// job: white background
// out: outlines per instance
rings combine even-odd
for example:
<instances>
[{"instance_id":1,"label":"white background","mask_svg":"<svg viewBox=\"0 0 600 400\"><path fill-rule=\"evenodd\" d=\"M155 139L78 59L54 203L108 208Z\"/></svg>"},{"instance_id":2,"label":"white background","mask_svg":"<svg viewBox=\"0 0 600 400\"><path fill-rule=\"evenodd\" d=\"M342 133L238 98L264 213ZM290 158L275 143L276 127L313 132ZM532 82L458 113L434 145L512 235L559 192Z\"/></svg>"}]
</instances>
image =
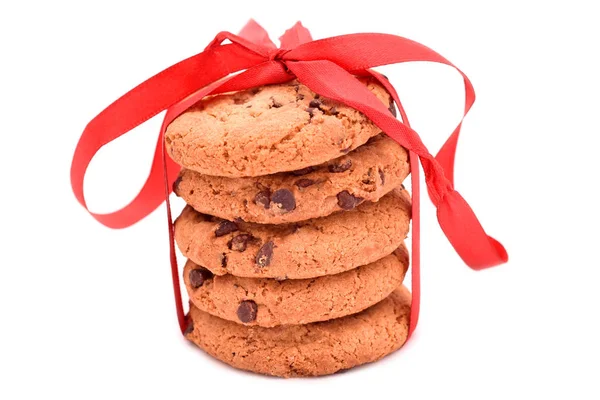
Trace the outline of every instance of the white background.
<instances>
[{"instance_id":1,"label":"white background","mask_svg":"<svg viewBox=\"0 0 600 400\"><path fill-rule=\"evenodd\" d=\"M294 2L231 1L197 2L130 5L126 2L2 2L0 9L0 100L2 189L0 216L0 398L206 398L304 399L309 398L451 398L472 399L511 398L599 398L599 257L598 156L600 72L598 15L588 1L554 2L377 1L359 2L314 1ZM69 173L72 152L86 123L117 97L160 70L203 49L219 30L238 31L250 16L258 20L275 39L298 19L318 38L353 32L384 32L405 36L431 46L468 73L479 97L465 124L457 157L456 186L473 207L489 233L504 242L512 260L507 265L477 273L464 266L439 229L431 203L423 201L422 278L423 302L420 324L414 338L403 350L373 365L325 378L282 380L236 371L200 352L180 336L175 317L169 272L165 215L163 207L130 229L114 231L97 224L76 202L70 188ZM412 122L432 152L436 151L461 117L464 91L458 74L447 66L415 64L382 68L399 90ZM89 170L86 191L93 211L113 211L133 199L147 172L160 120L155 119L99 153Z\"/></svg>"}]
</instances>

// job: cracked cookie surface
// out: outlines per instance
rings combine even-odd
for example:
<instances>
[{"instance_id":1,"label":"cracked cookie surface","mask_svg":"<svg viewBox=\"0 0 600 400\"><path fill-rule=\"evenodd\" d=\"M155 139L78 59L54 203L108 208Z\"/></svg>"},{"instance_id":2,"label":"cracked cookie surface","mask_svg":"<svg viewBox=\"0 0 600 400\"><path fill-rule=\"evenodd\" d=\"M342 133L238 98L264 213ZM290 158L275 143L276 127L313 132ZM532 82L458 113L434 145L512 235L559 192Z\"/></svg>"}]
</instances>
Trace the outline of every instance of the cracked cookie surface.
<instances>
[{"instance_id":1,"label":"cracked cookie surface","mask_svg":"<svg viewBox=\"0 0 600 400\"><path fill-rule=\"evenodd\" d=\"M201 100L173 121L164 133L167 152L175 162L184 167L207 175L232 177L259 176L285 171L291 171L326 162L356 148L382 131L361 113L340 103L319 96L302 84L293 81L283 84L265 86L244 91L214 96ZM378 99L388 107L392 97L373 79L359 78Z\"/></svg>"},{"instance_id":2,"label":"cracked cookie surface","mask_svg":"<svg viewBox=\"0 0 600 400\"><path fill-rule=\"evenodd\" d=\"M313 219L292 224L268 225L223 220L196 212L192 207L186 206L175 223L175 240L183 255L217 275L231 274L236 276L284 279L304 279L340 273L373 262L390 254L401 245L409 230L410 210L410 195L403 189L398 187L375 203L363 203L348 211L335 213L326 217ZM344 205L355 205L357 199L349 198Z\"/></svg>"},{"instance_id":3,"label":"cracked cookie surface","mask_svg":"<svg viewBox=\"0 0 600 400\"><path fill-rule=\"evenodd\" d=\"M385 298L402 283L408 266L408 251L403 245L392 254L374 262L339 274L310 279L288 280L281 281L265 278L242 278L231 275L214 276L207 270L188 260L185 266L183 275L186 288L192 303L201 310L221 318L235 322L266 327L303 324L333 319L360 312ZM247 309L252 311L249 315Z\"/></svg>"},{"instance_id":4,"label":"cracked cookie surface","mask_svg":"<svg viewBox=\"0 0 600 400\"><path fill-rule=\"evenodd\" d=\"M396 187L400 186L409 173L410 168L406 150L386 135L380 135L370 139L366 144L343 156L320 165L301 170L257 177L231 178L206 175L185 169L181 173L173 188L174 192L197 211L229 220L239 218L249 222L278 224L294 222L326 216L342 209L338 203L337 195L345 191L366 201L375 202ZM294 207L280 207L273 200L273 195L285 189L294 200Z\"/></svg>"},{"instance_id":5,"label":"cracked cookie surface","mask_svg":"<svg viewBox=\"0 0 600 400\"><path fill-rule=\"evenodd\" d=\"M386 298L375 305L357 314L327 321L301 325L284 325L272 328L242 325L213 316L191 305L186 338L214 357L236 368L263 374L285 377L325 375L378 360L398 349L405 343L408 334L411 296L409 291L404 287L399 287Z\"/></svg>"}]
</instances>

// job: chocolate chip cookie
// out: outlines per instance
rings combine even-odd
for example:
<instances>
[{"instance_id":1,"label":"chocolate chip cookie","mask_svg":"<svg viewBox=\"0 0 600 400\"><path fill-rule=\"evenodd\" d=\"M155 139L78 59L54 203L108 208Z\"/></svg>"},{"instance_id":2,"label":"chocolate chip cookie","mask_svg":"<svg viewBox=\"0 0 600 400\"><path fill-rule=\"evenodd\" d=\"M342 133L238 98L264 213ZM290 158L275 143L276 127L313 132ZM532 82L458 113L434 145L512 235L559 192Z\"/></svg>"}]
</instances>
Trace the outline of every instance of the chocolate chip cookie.
<instances>
[{"instance_id":1,"label":"chocolate chip cookie","mask_svg":"<svg viewBox=\"0 0 600 400\"><path fill-rule=\"evenodd\" d=\"M343 156L314 167L309 167L302 170L258 177L232 178L211 176L184 169L173 187L174 192L197 211L229 220L240 218L249 222L277 224L295 222L325 216L342 209L338 194L346 192L365 201L375 202L393 189L399 186L409 173L408 155L404 148L385 135L379 135L370 139L366 144Z\"/></svg>"},{"instance_id":2,"label":"chocolate chip cookie","mask_svg":"<svg viewBox=\"0 0 600 400\"><path fill-rule=\"evenodd\" d=\"M201 310L224 319L244 324L268 327L291 324L304 324L337 318L357 313L382 300L401 284L408 267L408 251L403 245L392 254L374 262L342 273L309 279L289 280L280 281L266 278L242 278L231 275L215 276L208 270L188 260L184 269L184 280L191 302Z\"/></svg>"},{"instance_id":3,"label":"chocolate chip cookie","mask_svg":"<svg viewBox=\"0 0 600 400\"><path fill-rule=\"evenodd\" d=\"M320 164L346 153L365 143L369 139L382 131L361 113L349 107L320 96L295 80L284 84L270 85L234 93L213 96L202 100L174 120L168 127L165 133L166 150L173 160L185 168L208 175L234 177L260 176L285 171L293 171ZM389 93L373 79L359 78L386 107L392 102Z\"/></svg>"},{"instance_id":4,"label":"chocolate chip cookie","mask_svg":"<svg viewBox=\"0 0 600 400\"><path fill-rule=\"evenodd\" d=\"M340 200L349 211L335 213L326 217L313 219L292 224L268 225L225 220L199 213L188 205L175 222L175 239L183 255L217 275L230 274L241 277L254 277L284 279L303 279L335 274L368 264L390 254L401 245L409 230L410 210L410 197L404 189L397 188L376 203L366 202L358 205L362 200L350 194Z\"/></svg>"},{"instance_id":5,"label":"chocolate chip cookie","mask_svg":"<svg viewBox=\"0 0 600 400\"><path fill-rule=\"evenodd\" d=\"M327 321L301 325L285 325L269 328L242 325L213 316L191 305L188 329L186 333L187 338L211 355L236 368L252 371L258 373L283 377L328 375L335 372L378 360L398 349L405 343L408 334L411 296L407 288L399 287L389 296L375 305L357 314Z\"/></svg>"}]
</instances>

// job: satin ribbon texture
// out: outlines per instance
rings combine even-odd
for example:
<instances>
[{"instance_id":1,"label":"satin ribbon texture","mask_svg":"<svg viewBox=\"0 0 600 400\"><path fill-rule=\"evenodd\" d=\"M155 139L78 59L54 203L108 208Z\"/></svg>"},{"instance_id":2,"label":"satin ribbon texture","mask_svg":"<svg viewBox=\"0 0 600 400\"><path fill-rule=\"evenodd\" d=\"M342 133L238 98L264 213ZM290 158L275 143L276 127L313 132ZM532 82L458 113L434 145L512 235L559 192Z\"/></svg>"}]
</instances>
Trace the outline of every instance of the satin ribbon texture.
<instances>
[{"instance_id":1,"label":"satin ribbon texture","mask_svg":"<svg viewBox=\"0 0 600 400\"><path fill-rule=\"evenodd\" d=\"M477 271L507 262L508 255L501 243L487 235L470 206L454 188L454 161L462 120L434 158L417 133L411 128L397 93L385 77L371 69L378 66L415 61L424 61L445 64L456 69L462 76L466 92L464 118L475 101L474 89L466 75L445 58L422 44L395 35L372 33L342 35L313 41L309 31L298 22L280 38L281 47L277 48L263 28L251 20L238 35L222 32L200 53L171 66L132 89L110 105L88 123L76 147L71 166L71 184L77 200L99 222L111 228L125 228L141 220L166 200L173 284L180 329L185 330L186 322L182 304L173 236L172 218L169 203L169 194L180 169L164 152L164 132L169 123L193 104L206 96L264 85L281 83L296 79L320 95L345 104L362 112L385 133L410 152L413 197L412 256L412 288L413 296L410 331L414 331L418 321L420 290L419 283L420 229L419 162L423 169L429 197L436 208L439 224L451 244L467 266ZM84 196L83 183L87 167L98 150L164 110L167 110L160 132L150 173L141 191L129 204L112 213L98 214L88 210ZM396 119L389 111L355 76L373 76L390 92L399 110L402 121Z\"/></svg>"}]
</instances>

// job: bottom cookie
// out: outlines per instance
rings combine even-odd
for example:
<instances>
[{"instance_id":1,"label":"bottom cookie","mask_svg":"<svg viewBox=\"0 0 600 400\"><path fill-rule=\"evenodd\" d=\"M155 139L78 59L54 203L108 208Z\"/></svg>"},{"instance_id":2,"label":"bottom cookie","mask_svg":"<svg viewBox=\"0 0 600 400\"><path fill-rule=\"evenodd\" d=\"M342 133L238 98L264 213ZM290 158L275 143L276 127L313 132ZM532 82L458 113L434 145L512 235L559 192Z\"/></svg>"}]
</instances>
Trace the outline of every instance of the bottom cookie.
<instances>
[{"instance_id":1,"label":"bottom cookie","mask_svg":"<svg viewBox=\"0 0 600 400\"><path fill-rule=\"evenodd\" d=\"M410 292L402 286L376 305L356 314L332 320L304 325L291 325L268 328L256 326L245 326L213 316L190 305L190 324L186 333L187 338L214 357L234 367L258 373L283 377L328 375L335 372L378 360L398 349L405 343L408 333L411 297Z\"/></svg>"}]
</instances>

